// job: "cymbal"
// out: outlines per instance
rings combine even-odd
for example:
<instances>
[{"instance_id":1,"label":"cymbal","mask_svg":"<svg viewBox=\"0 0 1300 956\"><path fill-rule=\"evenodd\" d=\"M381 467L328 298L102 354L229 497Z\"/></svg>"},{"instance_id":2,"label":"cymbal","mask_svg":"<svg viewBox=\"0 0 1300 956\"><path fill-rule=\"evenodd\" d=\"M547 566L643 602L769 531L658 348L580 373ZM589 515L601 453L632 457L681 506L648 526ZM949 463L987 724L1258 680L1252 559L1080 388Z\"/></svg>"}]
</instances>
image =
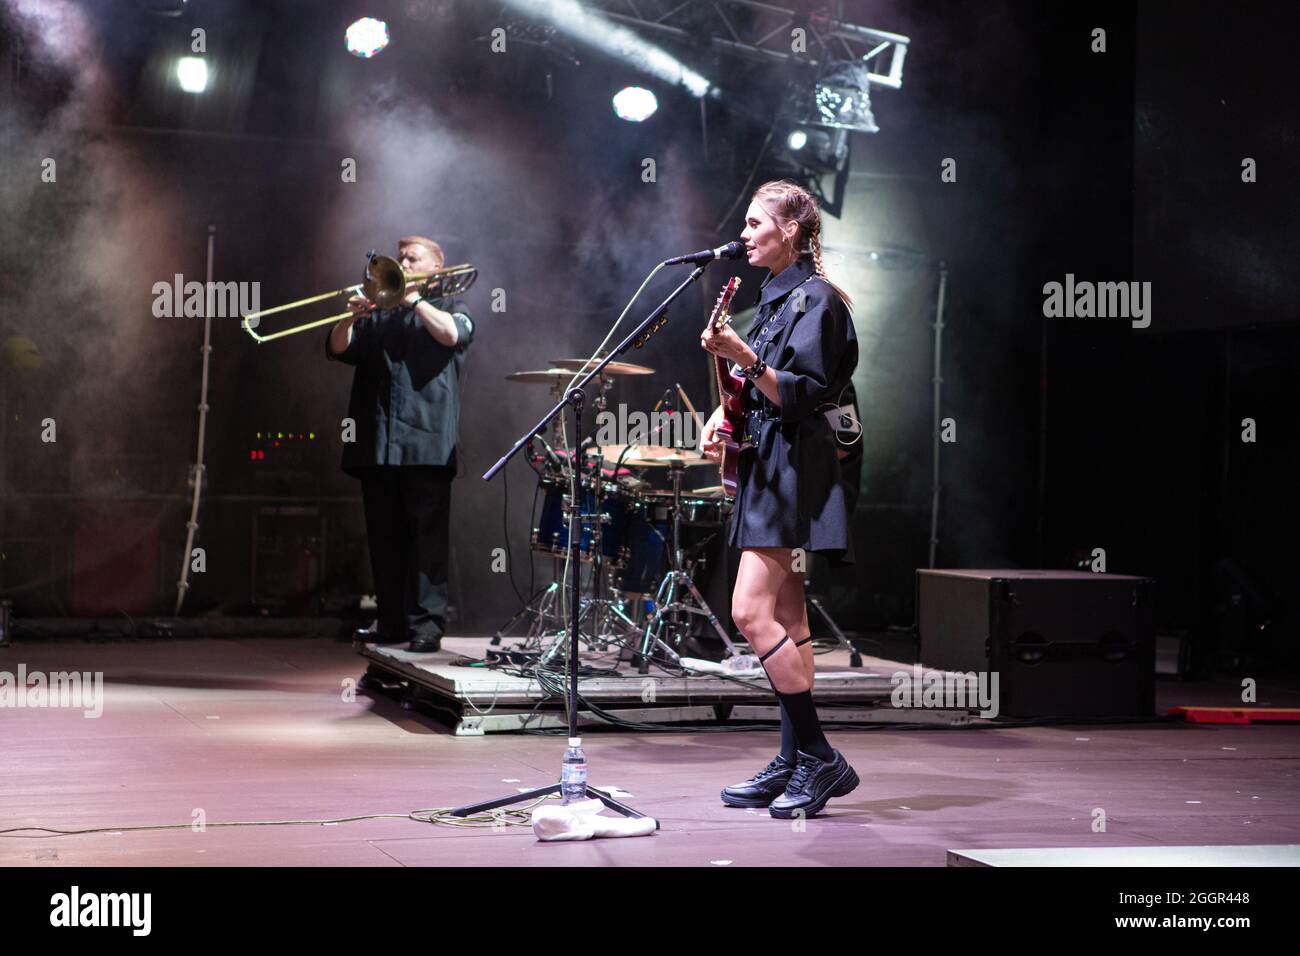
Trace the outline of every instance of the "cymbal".
<instances>
[{"instance_id":1,"label":"cymbal","mask_svg":"<svg viewBox=\"0 0 1300 956\"><path fill-rule=\"evenodd\" d=\"M632 467L669 467L679 462L685 466L692 466L715 463L697 451L660 446L642 445L631 446L627 457L623 459L623 464ZM602 450L607 461L617 461L624 448L630 446L604 446Z\"/></svg>"},{"instance_id":2,"label":"cymbal","mask_svg":"<svg viewBox=\"0 0 1300 956\"><path fill-rule=\"evenodd\" d=\"M567 383L574 376L571 371L560 368L553 368L548 370L520 371L508 374L505 379L519 383L556 385L562 381Z\"/></svg>"},{"instance_id":3,"label":"cymbal","mask_svg":"<svg viewBox=\"0 0 1300 956\"><path fill-rule=\"evenodd\" d=\"M624 460L625 465L632 467L670 467L678 462L686 467L714 464L716 463L695 452L683 452L676 455L667 457L641 459L629 458Z\"/></svg>"},{"instance_id":4,"label":"cymbal","mask_svg":"<svg viewBox=\"0 0 1300 956\"><path fill-rule=\"evenodd\" d=\"M614 462L628 449L628 458L624 458L625 464L630 458L648 459L673 456L682 450L674 447L644 444L635 444L629 445L620 444L600 446L600 450L606 460Z\"/></svg>"},{"instance_id":5,"label":"cymbal","mask_svg":"<svg viewBox=\"0 0 1300 956\"><path fill-rule=\"evenodd\" d=\"M602 374L646 375L654 373L654 369L646 366L617 361L612 361L602 370ZM584 371L594 367L598 360L561 358L550 360L552 366L577 371Z\"/></svg>"}]
</instances>

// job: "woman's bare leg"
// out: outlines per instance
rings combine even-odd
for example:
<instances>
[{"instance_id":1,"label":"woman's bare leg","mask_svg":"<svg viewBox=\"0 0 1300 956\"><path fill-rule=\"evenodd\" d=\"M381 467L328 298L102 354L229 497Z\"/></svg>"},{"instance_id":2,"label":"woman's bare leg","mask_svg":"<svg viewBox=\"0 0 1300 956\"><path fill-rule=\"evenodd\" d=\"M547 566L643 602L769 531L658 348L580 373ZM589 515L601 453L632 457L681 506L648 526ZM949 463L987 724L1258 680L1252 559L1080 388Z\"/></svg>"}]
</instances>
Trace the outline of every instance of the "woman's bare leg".
<instances>
[{"instance_id":1,"label":"woman's bare leg","mask_svg":"<svg viewBox=\"0 0 1300 956\"><path fill-rule=\"evenodd\" d=\"M743 550L733 596L732 614L734 622L759 657L775 690L781 693L792 694L808 691L811 685L801 652L804 648L795 649L784 624L777 620L776 611L778 598L789 577L790 550L782 548L753 548Z\"/></svg>"},{"instance_id":2,"label":"woman's bare leg","mask_svg":"<svg viewBox=\"0 0 1300 956\"><path fill-rule=\"evenodd\" d=\"M805 641L811 634L808 618L803 572L790 572L777 598L775 612L776 620L784 627L792 642L796 643L810 688L813 688L815 668L813 647L811 641ZM800 641L806 642L799 646Z\"/></svg>"}]
</instances>

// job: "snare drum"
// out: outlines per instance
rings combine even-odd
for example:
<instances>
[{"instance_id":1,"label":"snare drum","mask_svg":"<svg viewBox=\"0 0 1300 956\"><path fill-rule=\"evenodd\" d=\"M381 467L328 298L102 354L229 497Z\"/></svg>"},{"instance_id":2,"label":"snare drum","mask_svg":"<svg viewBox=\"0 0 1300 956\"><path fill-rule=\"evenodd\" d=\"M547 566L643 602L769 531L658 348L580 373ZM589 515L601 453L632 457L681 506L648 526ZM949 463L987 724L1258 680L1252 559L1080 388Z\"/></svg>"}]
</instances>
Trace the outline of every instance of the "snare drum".
<instances>
[{"instance_id":1,"label":"snare drum","mask_svg":"<svg viewBox=\"0 0 1300 956\"><path fill-rule=\"evenodd\" d=\"M587 479L579 488L580 512L584 519L597 515L607 515L609 519L600 521L600 551L606 563L612 567L620 567L628 557L628 528L632 507L631 497L614 482L594 482ZM533 530L531 544L532 550L562 556L567 555L569 544L569 527L564 512L564 500L570 492L569 482L561 477L545 476L539 482L543 501L537 525ZM578 549L580 560L587 563L594 559L595 522L584 520L581 528Z\"/></svg>"},{"instance_id":2,"label":"snare drum","mask_svg":"<svg viewBox=\"0 0 1300 956\"><path fill-rule=\"evenodd\" d=\"M722 493L702 495L697 492L688 497L682 497L682 519L685 524L696 526L720 526L726 523L733 502Z\"/></svg>"},{"instance_id":3,"label":"snare drum","mask_svg":"<svg viewBox=\"0 0 1300 956\"><path fill-rule=\"evenodd\" d=\"M720 492L704 492L683 492L681 499L682 519L683 525L695 527L717 527L725 524L732 507L732 500ZM669 490L642 491L638 496L643 514L652 522L670 522L673 494Z\"/></svg>"}]
</instances>

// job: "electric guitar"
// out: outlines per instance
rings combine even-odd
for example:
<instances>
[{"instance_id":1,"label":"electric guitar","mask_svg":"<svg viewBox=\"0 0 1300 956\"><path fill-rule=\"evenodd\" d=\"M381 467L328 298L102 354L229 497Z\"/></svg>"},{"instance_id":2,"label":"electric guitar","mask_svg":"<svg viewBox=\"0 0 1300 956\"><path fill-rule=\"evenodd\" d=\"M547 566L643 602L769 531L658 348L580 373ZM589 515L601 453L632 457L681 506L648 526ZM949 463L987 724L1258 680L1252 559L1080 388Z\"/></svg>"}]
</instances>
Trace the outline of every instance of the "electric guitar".
<instances>
[{"instance_id":1,"label":"electric guitar","mask_svg":"<svg viewBox=\"0 0 1300 956\"><path fill-rule=\"evenodd\" d=\"M740 439L746 427L745 394L751 383L741 375L733 375L730 362L719 355L713 355L713 371L720 402L724 413L716 431L716 438L720 448L719 469L722 487L726 495L734 497L737 488ZM728 307L741 283L740 277L731 277L721 292L709 318L708 328L716 333L732 322Z\"/></svg>"}]
</instances>

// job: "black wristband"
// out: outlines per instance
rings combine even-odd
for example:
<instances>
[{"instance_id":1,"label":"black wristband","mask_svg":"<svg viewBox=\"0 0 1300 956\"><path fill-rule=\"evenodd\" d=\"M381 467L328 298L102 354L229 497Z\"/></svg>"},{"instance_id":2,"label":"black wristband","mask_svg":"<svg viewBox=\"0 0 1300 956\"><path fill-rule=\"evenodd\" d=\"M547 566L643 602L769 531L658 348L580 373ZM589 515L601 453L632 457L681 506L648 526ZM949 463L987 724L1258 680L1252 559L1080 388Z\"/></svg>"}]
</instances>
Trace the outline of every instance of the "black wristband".
<instances>
[{"instance_id":1,"label":"black wristband","mask_svg":"<svg viewBox=\"0 0 1300 956\"><path fill-rule=\"evenodd\" d=\"M754 380L763 375L767 368L766 363L760 359L751 365L741 369L741 374L750 380Z\"/></svg>"}]
</instances>

